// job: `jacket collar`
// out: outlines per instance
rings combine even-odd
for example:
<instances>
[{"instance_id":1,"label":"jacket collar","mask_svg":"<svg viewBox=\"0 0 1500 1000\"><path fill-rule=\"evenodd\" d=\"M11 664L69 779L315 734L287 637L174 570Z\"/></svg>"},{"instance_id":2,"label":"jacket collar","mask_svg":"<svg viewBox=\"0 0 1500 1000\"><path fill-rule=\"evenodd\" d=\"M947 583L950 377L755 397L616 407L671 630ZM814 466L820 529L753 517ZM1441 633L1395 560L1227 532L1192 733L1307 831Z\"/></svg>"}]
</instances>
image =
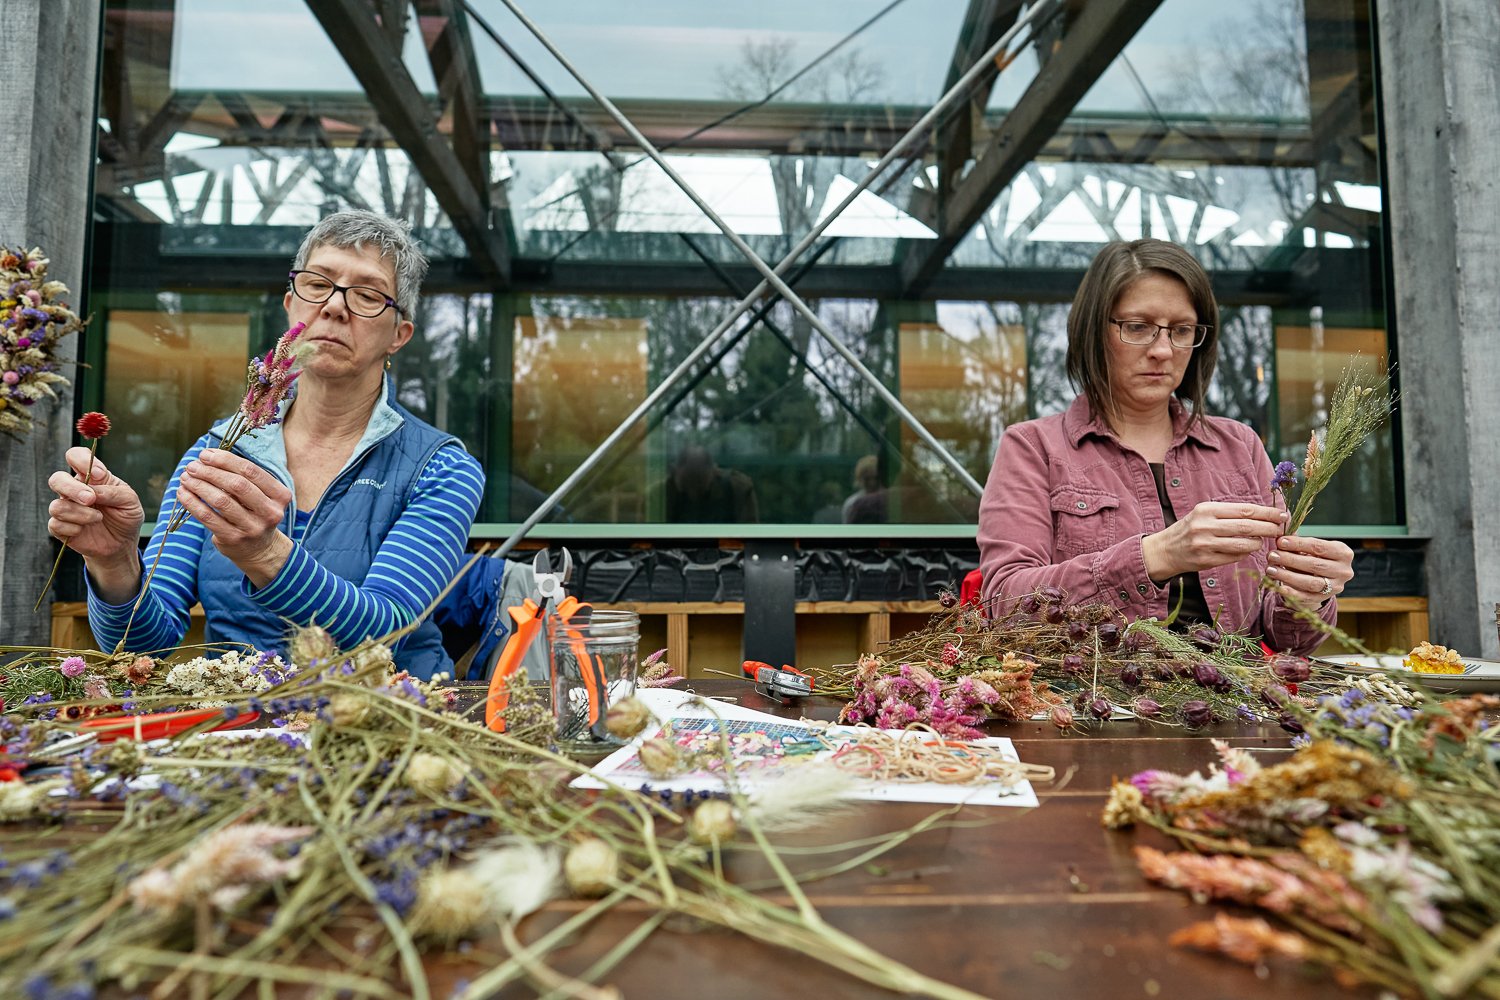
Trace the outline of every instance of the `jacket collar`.
<instances>
[{"instance_id":1,"label":"jacket collar","mask_svg":"<svg viewBox=\"0 0 1500 1000\"><path fill-rule=\"evenodd\" d=\"M296 394L295 385L291 394L281 403L276 424L246 434L236 445L236 450L274 473L289 484L291 480L285 446L282 422L291 406ZM351 462L402 426L404 418L396 408L394 383L388 375L385 379L385 392L376 402L361 438L351 453ZM222 440L233 416L221 420L212 427L211 433Z\"/></svg>"},{"instance_id":2,"label":"jacket collar","mask_svg":"<svg viewBox=\"0 0 1500 1000\"><path fill-rule=\"evenodd\" d=\"M1080 393L1063 415L1063 428L1069 442L1076 449L1087 436L1095 435L1119 444L1118 436L1103 417L1094 414L1086 396ZM1173 428L1172 448L1180 447L1189 437L1206 447L1217 450L1221 447L1219 435L1207 419L1192 421L1192 413L1174 396L1169 399L1169 407Z\"/></svg>"}]
</instances>

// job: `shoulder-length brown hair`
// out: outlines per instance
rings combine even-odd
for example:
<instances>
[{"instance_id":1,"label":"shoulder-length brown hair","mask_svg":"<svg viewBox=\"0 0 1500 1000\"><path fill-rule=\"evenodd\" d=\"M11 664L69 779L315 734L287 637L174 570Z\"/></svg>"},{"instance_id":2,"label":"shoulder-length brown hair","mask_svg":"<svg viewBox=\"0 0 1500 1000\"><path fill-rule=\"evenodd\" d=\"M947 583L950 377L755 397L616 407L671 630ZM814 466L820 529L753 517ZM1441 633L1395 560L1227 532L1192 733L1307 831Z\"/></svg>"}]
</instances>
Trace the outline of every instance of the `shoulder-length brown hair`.
<instances>
[{"instance_id":1,"label":"shoulder-length brown hair","mask_svg":"<svg viewBox=\"0 0 1500 1000\"><path fill-rule=\"evenodd\" d=\"M1067 374L1074 385L1085 394L1094 413L1112 422L1117 413L1110 386L1105 338L1113 335L1110 322L1116 302L1128 287L1145 274L1155 272L1177 278L1184 284L1194 305L1198 322L1210 327L1203 344L1194 349L1176 395L1190 405L1194 421L1205 414L1205 396L1216 365L1219 312L1209 278L1197 260L1179 245L1154 238L1110 243L1096 255L1079 286L1068 317Z\"/></svg>"}]
</instances>

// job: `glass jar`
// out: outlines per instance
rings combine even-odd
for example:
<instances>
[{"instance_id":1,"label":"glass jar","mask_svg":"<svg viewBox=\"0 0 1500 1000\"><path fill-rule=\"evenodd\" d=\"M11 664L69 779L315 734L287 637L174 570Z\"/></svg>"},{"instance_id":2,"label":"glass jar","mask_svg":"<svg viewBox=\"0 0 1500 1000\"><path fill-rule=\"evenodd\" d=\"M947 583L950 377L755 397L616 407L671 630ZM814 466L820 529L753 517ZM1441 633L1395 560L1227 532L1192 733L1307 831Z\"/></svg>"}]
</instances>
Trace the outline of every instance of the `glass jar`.
<instances>
[{"instance_id":1,"label":"glass jar","mask_svg":"<svg viewBox=\"0 0 1500 1000\"><path fill-rule=\"evenodd\" d=\"M639 615L633 612L599 609L575 612L568 622L549 614L546 620L551 665L550 670L552 702L557 725L557 742L560 752L578 755L605 754L625 743L609 734L605 727L605 716L610 706L634 695L639 661Z\"/></svg>"}]
</instances>

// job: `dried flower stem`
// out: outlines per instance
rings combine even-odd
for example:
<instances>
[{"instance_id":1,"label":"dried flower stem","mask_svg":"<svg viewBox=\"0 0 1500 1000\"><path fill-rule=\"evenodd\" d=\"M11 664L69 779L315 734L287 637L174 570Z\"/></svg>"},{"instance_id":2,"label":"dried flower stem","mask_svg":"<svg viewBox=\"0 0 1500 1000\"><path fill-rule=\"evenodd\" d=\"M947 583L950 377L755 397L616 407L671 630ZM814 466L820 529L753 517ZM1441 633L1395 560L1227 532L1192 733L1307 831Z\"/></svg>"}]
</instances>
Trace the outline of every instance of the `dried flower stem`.
<instances>
[{"instance_id":1,"label":"dried flower stem","mask_svg":"<svg viewBox=\"0 0 1500 1000\"><path fill-rule=\"evenodd\" d=\"M36 602L33 609L34 613L39 610L52 587L65 551L70 547L67 541L61 541L59 549L53 565ZM90 440L89 464L86 475L83 481L85 485L92 484L92 471L98 444L98 438Z\"/></svg>"},{"instance_id":2,"label":"dried flower stem","mask_svg":"<svg viewBox=\"0 0 1500 1000\"><path fill-rule=\"evenodd\" d=\"M1358 373L1352 367L1345 370L1330 399L1328 422L1320 440L1314 435L1303 470L1305 480L1298 493L1287 530L1289 534L1296 534L1311 511L1316 498L1329 483L1341 465L1358 450L1363 441L1387 420L1396 403L1396 398L1390 393L1388 376L1382 376L1371 386L1360 385Z\"/></svg>"}]
</instances>

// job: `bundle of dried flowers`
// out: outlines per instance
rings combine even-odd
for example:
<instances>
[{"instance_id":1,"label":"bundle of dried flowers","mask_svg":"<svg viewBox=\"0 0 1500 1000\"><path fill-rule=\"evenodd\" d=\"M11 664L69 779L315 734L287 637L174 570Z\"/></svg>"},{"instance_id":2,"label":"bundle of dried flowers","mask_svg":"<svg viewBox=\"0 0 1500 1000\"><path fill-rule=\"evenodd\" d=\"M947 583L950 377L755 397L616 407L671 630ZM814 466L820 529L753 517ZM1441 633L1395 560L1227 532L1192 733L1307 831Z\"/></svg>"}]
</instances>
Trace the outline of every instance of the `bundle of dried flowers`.
<instances>
[{"instance_id":1,"label":"bundle of dried flowers","mask_svg":"<svg viewBox=\"0 0 1500 1000\"><path fill-rule=\"evenodd\" d=\"M1095 723L1126 713L1151 722L1200 728L1217 720L1236 719L1295 725L1286 706L1299 685L1313 691L1326 684L1346 685L1335 674L1292 656L1267 660L1257 642L1205 626L1181 635L1150 619L1129 623L1109 604L1071 602L1061 590L1048 587L986 612L976 605L958 606L934 616L928 626L890 644L885 650L820 680L818 689L849 698L842 719L893 729L920 722L954 738L972 738L985 720L1016 721L1046 713L1062 729L1083 721Z\"/></svg>"},{"instance_id":2,"label":"bundle of dried flowers","mask_svg":"<svg viewBox=\"0 0 1500 1000\"><path fill-rule=\"evenodd\" d=\"M1292 706L1307 733L1293 741L1302 747L1285 762L1261 767L1249 753L1219 744L1220 761L1205 775L1147 771L1115 786L1103 818L1111 829L1146 823L1182 841L1191 852L1165 853L1141 846L1136 855L1145 876L1204 900L1223 899L1267 909L1290 924L1294 933L1225 923L1199 924L1177 935L1177 943L1221 952L1240 961L1260 962L1273 955L1310 957L1335 967L1342 980L1375 983L1407 996L1500 995L1500 848L1500 779L1492 752L1500 736L1500 699L1485 694L1442 703L1388 680Z\"/></svg>"},{"instance_id":3,"label":"bundle of dried flowers","mask_svg":"<svg viewBox=\"0 0 1500 1000\"><path fill-rule=\"evenodd\" d=\"M1362 384L1359 372L1352 367L1344 371L1329 401L1327 422L1321 436L1315 430L1311 436L1302 468L1303 483L1291 512L1287 533L1295 534L1311 512L1315 499L1329 483L1341 465L1357 451L1366 439L1388 419L1396 404L1396 397L1391 393L1388 377L1382 376L1369 384ZM1284 493L1295 480L1295 468L1289 461L1278 464L1271 488Z\"/></svg>"},{"instance_id":4,"label":"bundle of dried flowers","mask_svg":"<svg viewBox=\"0 0 1500 1000\"><path fill-rule=\"evenodd\" d=\"M29 432L34 425L31 408L42 399L57 399L57 390L69 382L59 371L64 363L56 355L60 339L79 330L85 325L60 297L69 291L63 283L46 279L49 262L38 247L27 251L0 249L0 431L18 436Z\"/></svg>"}]
</instances>

